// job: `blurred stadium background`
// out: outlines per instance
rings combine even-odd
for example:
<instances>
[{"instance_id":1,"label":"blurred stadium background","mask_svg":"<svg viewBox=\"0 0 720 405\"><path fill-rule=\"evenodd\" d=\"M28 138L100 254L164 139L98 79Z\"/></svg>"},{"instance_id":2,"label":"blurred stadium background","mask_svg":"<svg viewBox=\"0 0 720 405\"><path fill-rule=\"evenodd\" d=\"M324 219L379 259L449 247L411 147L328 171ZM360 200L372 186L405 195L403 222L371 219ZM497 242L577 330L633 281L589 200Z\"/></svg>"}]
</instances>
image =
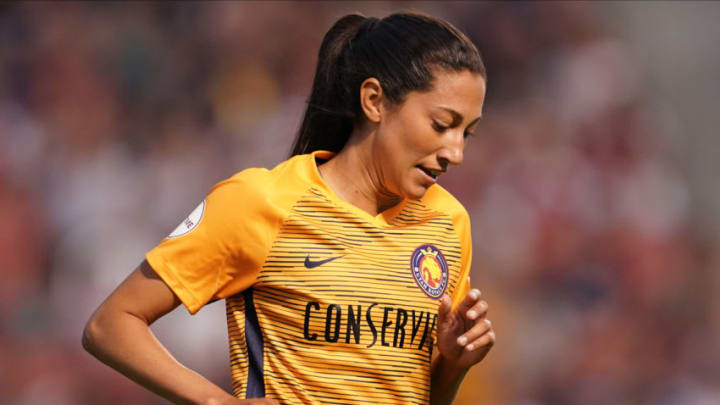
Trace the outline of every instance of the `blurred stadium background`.
<instances>
[{"instance_id":1,"label":"blurred stadium background","mask_svg":"<svg viewBox=\"0 0 720 405\"><path fill-rule=\"evenodd\" d=\"M354 10L378 17L402 9L418 9L449 20L469 34L483 53L489 72L489 90L482 127L467 146L464 164L442 181L466 206L473 220L474 244L473 284L485 293L498 336L497 348L467 378L455 404L575 405L612 404L706 405L720 403L720 274L716 271L720 262L720 142L718 129L720 3L644 2L485 2L153 3L0 3L0 403L19 405L54 404L165 404L85 354L80 345L81 329L93 310L142 258L192 210L214 183L248 166L272 166L286 158L308 94L320 40L335 18ZM216 302L192 318L182 309L157 322L153 330L181 361L226 388L229 384L224 305Z\"/></svg>"}]
</instances>

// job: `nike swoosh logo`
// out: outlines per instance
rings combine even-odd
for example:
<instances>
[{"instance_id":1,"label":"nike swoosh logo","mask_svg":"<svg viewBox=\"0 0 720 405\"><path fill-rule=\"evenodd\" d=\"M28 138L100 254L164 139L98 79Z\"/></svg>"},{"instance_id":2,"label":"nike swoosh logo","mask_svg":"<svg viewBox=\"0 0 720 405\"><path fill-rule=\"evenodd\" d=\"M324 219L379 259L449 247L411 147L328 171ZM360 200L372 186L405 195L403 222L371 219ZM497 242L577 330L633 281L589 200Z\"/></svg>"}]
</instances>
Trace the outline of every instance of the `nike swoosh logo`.
<instances>
[{"instance_id":1,"label":"nike swoosh logo","mask_svg":"<svg viewBox=\"0 0 720 405\"><path fill-rule=\"evenodd\" d=\"M304 264L306 268L311 269L322 265L328 263L341 257L343 255L339 256L333 257L326 259L317 261L313 261L311 260L309 255L307 255L305 259Z\"/></svg>"}]
</instances>

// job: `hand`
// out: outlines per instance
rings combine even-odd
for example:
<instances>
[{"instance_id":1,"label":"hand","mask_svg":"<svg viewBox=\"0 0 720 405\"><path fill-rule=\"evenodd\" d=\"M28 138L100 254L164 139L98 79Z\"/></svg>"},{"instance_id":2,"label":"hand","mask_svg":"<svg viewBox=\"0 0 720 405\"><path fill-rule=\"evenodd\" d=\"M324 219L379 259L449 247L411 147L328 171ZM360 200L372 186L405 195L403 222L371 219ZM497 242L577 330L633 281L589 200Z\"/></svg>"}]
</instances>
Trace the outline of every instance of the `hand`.
<instances>
[{"instance_id":1,"label":"hand","mask_svg":"<svg viewBox=\"0 0 720 405\"><path fill-rule=\"evenodd\" d=\"M437 334L437 348L443 359L456 367L466 369L479 362L485 357L494 344L496 338L490 321L487 317L488 307L487 302L480 300L481 292L476 289L472 289L454 311L451 312L452 304L450 297L446 295L442 297L439 310Z\"/></svg>"}]
</instances>

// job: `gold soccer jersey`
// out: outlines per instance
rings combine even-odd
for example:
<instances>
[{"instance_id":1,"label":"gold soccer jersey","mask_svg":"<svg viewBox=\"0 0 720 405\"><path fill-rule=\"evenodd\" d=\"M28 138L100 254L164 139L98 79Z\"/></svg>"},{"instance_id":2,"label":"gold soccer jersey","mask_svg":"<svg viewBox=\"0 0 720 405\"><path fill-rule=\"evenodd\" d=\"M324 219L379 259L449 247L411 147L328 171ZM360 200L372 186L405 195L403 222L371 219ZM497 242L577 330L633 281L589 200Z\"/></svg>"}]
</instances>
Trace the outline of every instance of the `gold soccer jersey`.
<instances>
[{"instance_id":1,"label":"gold soccer jersey","mask_svg":"<svg viewBox=\"0 0 720 405\"><path fill-rule=\"evenodd\" d=\"M466 211L452 196L438 185L431 186L420 201L407 200L375 217L338 198L321 179L315 160L332 157L327 151L291 158L271 170L248 169L216 185L205 199L180 226L146 256L149 263L193 314L212 299L226 299L233 395L243 398L267 396L286 404L361 403L420 404L429 402L430 364L440 296L448 293L456 304L468 292L471 246L469 220Z\"/></svg>"}]
</instances>

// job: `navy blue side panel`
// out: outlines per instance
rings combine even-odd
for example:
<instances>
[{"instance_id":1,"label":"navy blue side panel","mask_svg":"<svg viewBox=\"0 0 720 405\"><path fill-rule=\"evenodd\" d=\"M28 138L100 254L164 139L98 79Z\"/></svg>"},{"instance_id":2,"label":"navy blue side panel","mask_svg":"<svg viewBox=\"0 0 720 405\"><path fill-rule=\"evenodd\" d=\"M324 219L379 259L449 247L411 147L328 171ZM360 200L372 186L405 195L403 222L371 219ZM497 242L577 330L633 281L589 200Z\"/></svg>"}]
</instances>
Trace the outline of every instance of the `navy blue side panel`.
<instances>
[{"instance_id":1,"label":"navy blue side panel","mask_svg":"<svg viewBox=\"0 0 720 405\"><path fill-rule=\"evenodd\" d=\"M249 360L249 365L246 394L246 398L256 398L265 397L265 390L263 374L263 352L264 348L262 335L255 308L253 298L253 289L251 288L243 292L245 304L245 334Z\"/></svg>"}]
</instances>

